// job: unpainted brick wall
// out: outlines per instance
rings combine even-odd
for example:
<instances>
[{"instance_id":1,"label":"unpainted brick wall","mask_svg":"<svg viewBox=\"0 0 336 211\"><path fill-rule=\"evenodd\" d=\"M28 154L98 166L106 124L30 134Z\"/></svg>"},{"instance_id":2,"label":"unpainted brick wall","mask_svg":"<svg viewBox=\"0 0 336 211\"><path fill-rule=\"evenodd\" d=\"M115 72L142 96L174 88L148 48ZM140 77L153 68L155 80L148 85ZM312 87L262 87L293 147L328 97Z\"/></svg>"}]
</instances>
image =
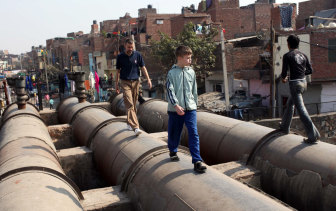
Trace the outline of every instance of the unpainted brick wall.
<instances>
[{"instance_id":1,"label":"unpainted brick wall","mask_svg":"<svg viewBox=\"0 0 336 211\"><path fill-rule=\"evenodd\" d=\"M243 70L249 70L253 69L258 68L258 64L260 59L258 54L262 54L264 50L260 47L252 47L234 48L229 46L231 45L227 45L226 50L226 60L227 68L228 72Z\"/></svg>"},{"instance_id":2,"label":"unpainted brick wall","mask_svg":"<svg viewBox=\"0 0 336 211\"><path fill-rule=\"evenodd\" d=\"M314 74L312 74L312 78L316 80L317 79L321 79L325 80L336 79L336 64L335 62L331 63L328 62L328 52L329 50L324 47L328 47L328 40L331 39L336 39L336 31L334 30L327 30L322 29L314 31L311 32L310 41L313 44L317 44L320 46L312 45L311 46L311 51L312 65L314 70Z\"/></svg>"},{"instance_id":3,"label":"unpainted brick wall","mask_svg":"<svg viewBox=\"0 0 336 211\"><path fill-rule=\"evenodd\" d=\"M256 27L256 23L255 18L254 11L253 7L248 7L250 8L241 8L240 10L241 24L241 28L240 32L242 33L246 33L255 31Z\"/></svg>"}]
</instances>

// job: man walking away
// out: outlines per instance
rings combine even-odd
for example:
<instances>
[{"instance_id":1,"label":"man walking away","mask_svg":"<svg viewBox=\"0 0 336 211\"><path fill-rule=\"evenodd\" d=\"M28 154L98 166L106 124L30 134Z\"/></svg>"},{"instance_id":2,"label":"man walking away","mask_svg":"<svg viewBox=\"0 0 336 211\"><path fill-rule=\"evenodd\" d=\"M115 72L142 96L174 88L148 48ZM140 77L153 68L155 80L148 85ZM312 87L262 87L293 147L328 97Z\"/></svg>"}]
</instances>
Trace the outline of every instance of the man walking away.
<instances>
[{"instance_id":1,"label":"man walking away","mask_svg":"<svg viewBox=\"0 0 336 211\"><path fill-rule=\"evenodd\" d=\"M134 131L137 136L141 134L141 132L136 114L136 103L138 99L139 90L139 86L140 68L147 79L148 86L150 90L152 88L152 84L146 69L144 61L140 53L134 50L134 41L131 39L127 39L125 42L125 51L120 53L117 58L117 62L116 67L117 65L116 86L116 90L119 94L119 86L118 84L120 76L121 84L121 88L123 89L123 93L124 103L127 110L127 128Z\"/></svg>"},{"instance_id":2,"label":"man walking away","mask_svg":"<svg viewBox=\"0 0 336 211\"><path fill-rule=\"evenodd\" d=\"M177 149L180 142L181 134L183 128L183 124L185 124L188 130L188 142L189 148L192 158L192 162L194 165L194 171L200 173L204 173L207 167L202 165L202 159L200 155L199 142L199 137L197 129L197 114L196 114L198 94L197 93L197 89L196 76L194 70L190 67L191 63L192 50L186 46L179 46L176 50L175 54L177 58L177 62L168 73L166 82L167 80L168 110L169 119L168 122L168 146L170 153L170 157L172 161L178 161L179 159L177 155Z\"/></svg>"},{"instance_id":3,"label":"man walking away","mask_svg":"<svg viewBox=\"0 0 336 211\"><path fill-rule=\"evenodd\" d=\"M290 92L290 96L287 102L287 107L282 119L280 126L280 130L287 134L289 133L292 119L295 107L296 107L301 121L303 124L308 138L303 141L311 144L316 142L320 137L319 133L312 121L306 109L304 104L302 95L307 88L307 83L304 75L309 75L313 73L312 67L306 55L298 50L300 40L298 36L294 35L290 35L287 40L289 50L290 51L283 56L283 64L281 78L282 76L282 82L286 83L288 80L287 72L290 71L289 84Z\"/></svg>"}]
</instances>

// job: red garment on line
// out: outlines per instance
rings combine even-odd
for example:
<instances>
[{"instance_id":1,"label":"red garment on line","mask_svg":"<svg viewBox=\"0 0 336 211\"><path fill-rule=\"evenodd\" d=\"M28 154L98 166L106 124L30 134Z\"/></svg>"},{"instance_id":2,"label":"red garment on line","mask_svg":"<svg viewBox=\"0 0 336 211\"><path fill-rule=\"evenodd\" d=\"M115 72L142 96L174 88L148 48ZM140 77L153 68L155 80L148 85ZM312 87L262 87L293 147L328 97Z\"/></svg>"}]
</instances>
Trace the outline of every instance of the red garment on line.
<instances>
[{"instance_id":1,"label":"red garment on line","mask_svg":"<svg viewBox=\"0 0 336 211\"><path fill-rule=\"evenodd\" d=\"M99 92L99 77L96 71L95 72L95 87L98 94Z\"/></svg>"}]
</instances>

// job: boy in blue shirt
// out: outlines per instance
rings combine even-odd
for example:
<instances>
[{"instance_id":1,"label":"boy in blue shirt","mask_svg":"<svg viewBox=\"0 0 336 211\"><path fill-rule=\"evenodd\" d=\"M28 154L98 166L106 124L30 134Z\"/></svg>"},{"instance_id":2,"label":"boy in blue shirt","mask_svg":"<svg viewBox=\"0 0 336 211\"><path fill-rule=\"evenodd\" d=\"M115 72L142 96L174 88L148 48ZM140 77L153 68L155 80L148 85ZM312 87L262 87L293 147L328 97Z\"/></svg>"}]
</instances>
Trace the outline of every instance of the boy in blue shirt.
<instances>
[{"instance_id":1,"label":"boy in blue shirt","mask_svg":"<svg viewBox=\"0 0 336 211\"><path fill-rule=\"evenodd\" d=\"M168 110L169 119L168 124L168 146L170 153L170 157L172 161L178 161L177 150L180 140L183 124L186 124L189 139L188 143L190 152L192 157L192 162L194 165L194 172L203 173L206 171L206 166L202 165L202 159L200 155L199 144L199 138L197 130L197 98L198 100L196 77L194 70L190 67L191 63L192 50L186 46L179 46L176 50L175 54L177 59L177 62L168 73L167 80Z\"/></svg>"}]
</instances>

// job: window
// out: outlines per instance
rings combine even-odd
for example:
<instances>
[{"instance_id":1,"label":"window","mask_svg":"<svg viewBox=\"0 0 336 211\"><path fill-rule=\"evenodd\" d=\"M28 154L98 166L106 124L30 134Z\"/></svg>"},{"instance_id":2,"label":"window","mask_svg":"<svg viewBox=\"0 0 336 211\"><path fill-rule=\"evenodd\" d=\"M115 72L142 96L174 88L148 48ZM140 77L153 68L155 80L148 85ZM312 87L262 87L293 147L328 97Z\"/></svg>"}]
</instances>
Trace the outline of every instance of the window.
<instances>
[{"instance_id":1,"label":"window","mask_svg":"<svg viewBox=\"0 0 336 211\"><path fill-rule=\"evenodd\" d=\"M213 87L213 91L222 93L222 84L214 84Z\"/></svg>"},{"instance_id":2,"label":"window","mask_svg":"<svg viewBox=\"0 0 336 211\"><path fill-rule=\"evenodd\" d=\"M163 19L157 19L156 22L156 24L163 24Z\"/></svg>"},{"instance_id":3,"label":"window","mask_svg":"<svg viewBox=\"0 0 336 211\"><path fill-rule=\"evenodd\" d=\"M336 39L329 39L328 42L328 62L336 62Z\"/></svg>"}]
</instances>

